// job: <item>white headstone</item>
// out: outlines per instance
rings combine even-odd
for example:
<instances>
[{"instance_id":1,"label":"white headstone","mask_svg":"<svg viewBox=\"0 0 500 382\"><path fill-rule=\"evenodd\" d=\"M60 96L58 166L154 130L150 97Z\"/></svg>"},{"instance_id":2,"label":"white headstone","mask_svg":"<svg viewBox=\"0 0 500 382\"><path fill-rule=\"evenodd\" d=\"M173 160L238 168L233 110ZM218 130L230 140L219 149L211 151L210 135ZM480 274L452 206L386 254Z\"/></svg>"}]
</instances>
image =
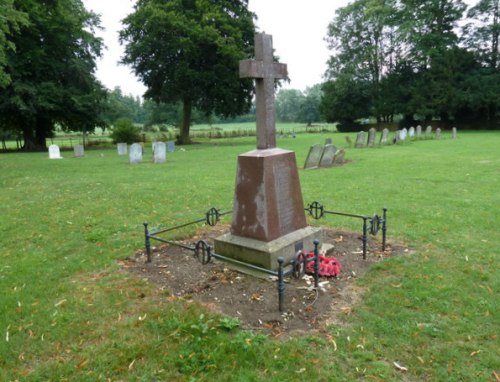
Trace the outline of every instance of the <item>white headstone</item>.
<instances>
[{"instance_id":1,"label":"white headstone","mask_svg":"<svg viewBox=\"0 0 500 382\"><path fill-rule=\"evenodd\" d=\"M117 143L117 147L118 155L127 155L127 143Z\"/></svg>"},{"instance_id":2,"label":"white headstone","mask_svg":"<svg viewBox=\"0 0 500 382\"><path fill-rule=\"evenodd\" d=\"M74 148L74 156L77 157L83 157L84 155L84 146L82 145L75 145Z\"/></svg>"},{"instance_id":3,"label":"white headstone","mask_svg":"<svg viewBox=\"0 0 500 382\"><path fill-rule=\"evenodd\" d=\"M61 155L60 154L60 150L58 145L50 145L49 148L49 159L62 159Z\"/></svg>"},{"instance_id":4,"label":"white headstone","mask_svg":"<svg viewBox=\"0 0 500 382\"><path fill-rule=\"evenodd\" d=\"M135 143L131 145L129 155L129 163L132 164L137 164L142 162L142 145L138 143Z\"/></svg>"},{"instance_id":5,"label":"white headstone","mask_svg":"<svg viewBox=\"0 0 500 382\"><path fill-rule=\"evenodd\" d=\"M413 138L415 135L415 128L412 126L411 126L408 131L408 134L410 138Z\"/></svg>"},{"instance_id":6,"label":"white headstone","mask_svg":"<svg viewBox=\"0 0 500 382\"><path fill-rule=\"evenodd\" d=\"M452 129L452 139L456 139L457 137L457 129L458 128L454 127Z\"/></svg>"},{"instance_id":7,"label":"white headstone","mask_svg":"<svg viewBox=\"0 0 500 382\"><path fill-rule=\"evenodd\" d=\"M153 157L153 162L158 164L160 163L164 163L166 160L166 144L163 142L155 142L154 146Z\"/></svg>"},{"instance_id":8,"label":"white headstone","mask_svg":"<svg viewBox=\"0 0 500 382\"><path fill-rule=\"evenodd\" d=\"M407 137L408 133L408 130L405 128L403 128L400 132L400 139L403 141L405 141Z\"/></svg>"},{"instance_id":9,"label":"white headstone","mask_svg":"<svg viewBox=\"0 0 500 382\"><path fill-rule=\"evenodd\" d=\"M416 130L416 135L417 139L421 138L422 132L422 127L421 125L417 125Z\"/></svg>"}]
</instances>

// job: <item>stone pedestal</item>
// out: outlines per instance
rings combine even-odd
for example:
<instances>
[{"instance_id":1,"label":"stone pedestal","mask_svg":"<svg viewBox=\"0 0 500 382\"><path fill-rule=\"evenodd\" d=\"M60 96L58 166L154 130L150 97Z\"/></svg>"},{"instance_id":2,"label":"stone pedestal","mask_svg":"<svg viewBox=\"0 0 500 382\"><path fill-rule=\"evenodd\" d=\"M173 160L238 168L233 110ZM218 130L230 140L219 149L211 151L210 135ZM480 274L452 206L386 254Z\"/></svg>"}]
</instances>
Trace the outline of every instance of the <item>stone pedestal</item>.
<instances>
[{"instance_id":1,"label":"stone pedestal","mask_svg":"<svg viewBox=\"0 0 500 382\"><path fill-rule=\"evenodd\" d=\"M313 250L313 241L317 239L322 240L321 229L307 226L296 161L294 152L277 148L254 150L239 156L233 210L233 217L230 234L223 235L215 240L215 253L266 268L277 270L277 259L280 255L285 258L285 264L290 263L299 249Z\"/></svg>"}]
</instances>

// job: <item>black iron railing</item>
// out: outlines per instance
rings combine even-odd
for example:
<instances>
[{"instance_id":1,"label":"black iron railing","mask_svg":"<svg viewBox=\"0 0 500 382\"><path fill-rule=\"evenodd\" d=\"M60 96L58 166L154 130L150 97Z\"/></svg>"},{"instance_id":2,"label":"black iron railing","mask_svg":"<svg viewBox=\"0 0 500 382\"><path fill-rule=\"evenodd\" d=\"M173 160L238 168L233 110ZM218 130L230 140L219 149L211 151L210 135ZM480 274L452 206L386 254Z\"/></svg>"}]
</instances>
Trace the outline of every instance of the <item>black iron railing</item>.
<instances>
[{"instance_id":1,"label":"black iron railing","mask_svg":"<svg viewBox=\"0 0 500 382\"><path fill-rule=\"evenodd\" d=\"M154 240L176 246L192 251L197 259L203 264L208 264L213 258L222 261L230 263L276 277L278 286L278 292L279 312L283 311L284 295L285 286L284 278L290 276L297 278L303 277L306 271L306 266L308 262L313 261L314 279L314 287L317 289L319 285L319 273L320 267L319 260L319 240L314 240L314 257L308 257L305 252L299 250L289 264L284 264L285 260L282 256L277 259L279 269L275 271L252 264L244 262L215 253L210 245L204 240L198 240L195 244L189 245L160 237L157 235L173 231L195 224L204 222L210 226L215 226L220 221L220 217L233 212L231 211L221 212L216 208L210 208L203 217L190 222L159 230L150 231L148 222L144 222L145 246L148 264L152 261L151 240ZM349 217L358 218L363 220L363 259L366 259L368 228L368 223L370 223L370 233L376 236L381 226L383 231L382 250L385 252L387 227L387 209L383 207L383 217L375 215L371 218L365 215L352 214L325 210L322 204L318 202L312 202L305 210L315 219L319 219L329 214ZM291 265L291 269L285 271L285 266Z\"/></svg>"}]
</instances>

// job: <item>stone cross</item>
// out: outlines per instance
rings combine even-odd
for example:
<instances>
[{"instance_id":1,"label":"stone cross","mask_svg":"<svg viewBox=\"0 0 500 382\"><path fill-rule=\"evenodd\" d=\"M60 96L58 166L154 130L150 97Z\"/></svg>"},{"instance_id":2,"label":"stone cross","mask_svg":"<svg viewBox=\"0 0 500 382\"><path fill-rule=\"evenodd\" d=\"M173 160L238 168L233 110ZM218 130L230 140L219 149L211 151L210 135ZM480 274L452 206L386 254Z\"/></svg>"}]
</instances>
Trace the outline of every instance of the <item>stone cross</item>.
<instances>
[{"instance_id":1,"label":"stone cross","mask_svg":"<svg viewBox=\"0 0 500 382\"><path fill-rule=\"evenodd\" d=\"M275 107L274 102L274 88L276 79L284 79L288 77L287 68L286 64L277 63L273 62L272 36L261 33L255 34L255 60L241 60L239 66L239 73L241 78L254 78L256 81L256 102L257 124L257 149L268 149L276 147Z\"/></svg>"}]
</instances>

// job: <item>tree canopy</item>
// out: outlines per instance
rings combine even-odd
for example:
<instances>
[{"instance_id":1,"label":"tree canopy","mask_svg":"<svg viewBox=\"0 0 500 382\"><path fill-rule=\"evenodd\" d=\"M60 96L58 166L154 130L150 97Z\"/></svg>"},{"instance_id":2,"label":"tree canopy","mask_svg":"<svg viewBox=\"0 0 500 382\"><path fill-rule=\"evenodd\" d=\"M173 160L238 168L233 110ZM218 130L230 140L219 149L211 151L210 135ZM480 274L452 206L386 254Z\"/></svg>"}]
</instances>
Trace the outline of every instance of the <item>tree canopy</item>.
<instances>
[{"instance_id":1,"label":"tree canopy","mask_svg":"<svg viewBox=\"0 0 500 382\"><path fill-rule=\"evenodd\" d=\"M229 117L244 113L250 109L253 93L253 85L251 79L239 80L239 61L253 56L255 27L253 22L254 16L247 8L248 1L230 0L211 1L207 0L139 0L136 4L133 13L124 19L124 28L120 33L120 39L125 45L125 54L122 60L124 64L129 64L147 88L144 98L169 104L183 103L183 115L179 143L188 143L191 114L193 107L208 114L213 113Z\"/></svg>"},{"instance_id":2,"label":"tree canopy","mask_svg":"<svg viewBox=\"0 0 500 382\"><path fill-rule=\"evenodd\" d=\"M94 76L95 60L100 54L102 45L101 40L95 37L93 32L100 22L96 15L86 10L80 0L55 0L47 2L41 2L33 0L16 0L12 3L16 11L28 15L28 23L18 24L17 32L6 36L8 44L16 49L7 49L4 70L10 78L10 83L0 90L0 125L2 129L20 132L24 138L25 149L46 148L45 141L53 132L57 125L64 129L76 131L91 131L100 122L99 115L105 93L104 89Z\"/></svg>"},{"instance_id":3,"label":"tree canopy","mask_svg":"<svg viewBox=\"0 0 500 382\"><path fill-rule=\"evenodd\" d=\"M329 26L327 39L332 55L328 63L327 80L323 87L324 95L322 99L321 110L328 120L352 125L356 119L373 116L380 122L391 122L396 114L404 116L403 123L414 123L415 119L424 120L438 118L445 123L457 119L482 121L491 126L498 122L500 101L500 74L498 66L498 45L499 25L498 0L481 0L467 12L469 22L461 31L459 26L465 23L466 5L460 0L356 0L344 7L338 9L335 17Z\"/></svg>"}]
</instances>

